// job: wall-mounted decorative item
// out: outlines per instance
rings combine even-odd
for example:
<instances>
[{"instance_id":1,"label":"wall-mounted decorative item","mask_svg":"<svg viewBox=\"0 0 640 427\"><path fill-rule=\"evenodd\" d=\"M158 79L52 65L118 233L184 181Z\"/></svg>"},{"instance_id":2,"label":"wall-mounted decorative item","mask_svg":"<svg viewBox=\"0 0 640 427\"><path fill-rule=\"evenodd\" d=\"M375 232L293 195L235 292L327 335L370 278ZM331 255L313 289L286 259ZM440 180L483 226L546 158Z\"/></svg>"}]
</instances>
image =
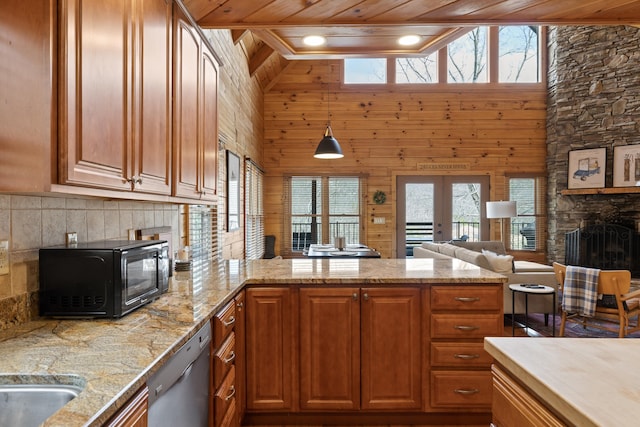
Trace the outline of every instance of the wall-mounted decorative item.
<instances>
[{"instance_id":1,"label":"wall-mounted decorative item","mask_svg":"<svg viewBox=\"0 0 640 427\"><path fill-rule=\"evenodd\" d=\"M232 231L240 228L240 157L228 150L226 151L227 159L227 231Z\"/></svg>"},{"instance_id":2,"label":"wall-mounted decorative item","mask_svg":"<svg viewBox=\"0 0 640 427\"><path fill-rule=\"evenodd\" d=\"M375 192L373 196L373 199L375 203L380 205L385 203L386 199L386 195L383 191L379 190Z\"/></svg>"},{"instance_id":3,"label":"wall-mounted decorative item","mask_svg":"<svg viewBox=\"0 0 640 427\"><path fill-rule=\"evenodd\" d=\"M640 144L619 146L614 147L613 170L613 187L629 187L640 186Z\"/></svg>"},{"instance_id":4,"label":"wall-mounted decorative item","mask_svg":"<svg viewBox=\"0 0 640 427\"><path fill-rule=\"evenodd\" d=\"M568 173L568 189L589 188L604 188L605 184L606 148L599 148L595 149L575 150L569 152Z\"/></svg>"}]
</instances>

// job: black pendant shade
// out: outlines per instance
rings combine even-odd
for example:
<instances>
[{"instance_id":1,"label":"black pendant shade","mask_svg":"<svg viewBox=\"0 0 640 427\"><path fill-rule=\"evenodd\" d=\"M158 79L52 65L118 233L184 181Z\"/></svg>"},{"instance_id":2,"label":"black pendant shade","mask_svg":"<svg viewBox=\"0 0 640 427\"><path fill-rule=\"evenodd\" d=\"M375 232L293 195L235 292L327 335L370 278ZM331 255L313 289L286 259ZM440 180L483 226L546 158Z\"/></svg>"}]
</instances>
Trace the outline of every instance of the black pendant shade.
<instances>
[{"instance_id":1,"label":"black pendant shade","mask_svg":"<svg viewBox=\"0 0 640 427\"><path fill-rule=\"evenodd\" d=\"M327 125L324 136L320 142L315 152L314 157L321 159L336 159L344 157L340 146L337 140L333 137L332 132L330 125Z\"/></svg>"}]
</instances>

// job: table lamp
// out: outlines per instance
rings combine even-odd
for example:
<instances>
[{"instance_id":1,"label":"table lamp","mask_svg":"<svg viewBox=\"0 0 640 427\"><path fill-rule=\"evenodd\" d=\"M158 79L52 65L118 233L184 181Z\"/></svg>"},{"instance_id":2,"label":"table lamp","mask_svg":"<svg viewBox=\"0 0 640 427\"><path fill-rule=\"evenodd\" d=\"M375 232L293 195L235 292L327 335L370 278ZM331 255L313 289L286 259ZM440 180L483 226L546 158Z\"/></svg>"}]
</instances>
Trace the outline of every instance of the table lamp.
<instances>
[{"instance_id":1,"label":"table lamp","mask_svg":"<svg viewBox=\"0 0 640 427\"><path fill-rule=\"evenodd\" d=\"M500 241L503 241L502 237L503 227L503 218L512 218L517 216L517 207L515 201L487 201L486 204L486 217L489 219L500 219Z\"/></svg>"}]
</instances>

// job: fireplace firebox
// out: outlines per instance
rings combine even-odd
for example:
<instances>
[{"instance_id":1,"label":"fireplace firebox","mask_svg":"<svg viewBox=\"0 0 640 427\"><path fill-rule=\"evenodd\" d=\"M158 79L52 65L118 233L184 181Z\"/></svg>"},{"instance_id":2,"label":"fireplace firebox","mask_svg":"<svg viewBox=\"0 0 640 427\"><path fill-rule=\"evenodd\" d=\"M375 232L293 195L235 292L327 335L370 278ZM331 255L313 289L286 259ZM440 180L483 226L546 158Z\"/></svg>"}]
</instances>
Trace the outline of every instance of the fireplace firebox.
<instances>
[{"instance_id":1,"label":"fireplace firebox","mask_svg":"<svg viewBox=\"0 0 640 427\"><path fill-rule=\"evenodd\" d=\"M565 233L565 264L602 269L621 269L630 270L633 277L640 277L640 234L630 228L616 224L603 223L591 225Z\"/></svg>"}]
</instances>

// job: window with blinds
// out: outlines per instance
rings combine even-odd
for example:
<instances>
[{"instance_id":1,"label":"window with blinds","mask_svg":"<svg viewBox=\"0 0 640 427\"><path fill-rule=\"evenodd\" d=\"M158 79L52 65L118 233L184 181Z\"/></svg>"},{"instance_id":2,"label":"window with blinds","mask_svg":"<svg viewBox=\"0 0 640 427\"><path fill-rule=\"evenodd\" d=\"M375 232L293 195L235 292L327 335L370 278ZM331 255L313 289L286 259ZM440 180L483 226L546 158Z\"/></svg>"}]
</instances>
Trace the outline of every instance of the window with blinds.
<instances>
[{"instance_id":1,"label":"window with blinds","mask_svg":"<svg viewBox=\"0 0 640 427\"><path fill-rule=\"evenodd\" d=\"M207 265L217 254L218 249L217 228L217 210L211 206L197 205L185 205L185 210L187 222L187 243L191 249L191 253L194 264L198 264Z\"/></svg>"},{"instance_id":2,"label":"window with blinds","mask_svg":"<svg viewBox=\"0 0 640 427\"><path fill-rule=\"evenodd\" d=\"M301 252L306 249L313 243L332 243L335 236L345 237L346 243L361 243L363 219L362 186L362 177L354 176L314 176L308 177L293 176L285 178L285 232L287 237L284 241L285 246L284 251L288 253Z\"/></svg>"},{"instance_id":3,"label":"window with blinds","mask_svg":"<svg viewBox=\"0 0 640 427\"><path fill-rule=\"evenodd\" d=\"M508 241L512 250L544 251L545 247L546 213L546 178L535 176L511 176L507 180L509 200L517 202L517 217L511 219L510 223Z\"/></svg>"},{"instance_id":4,"label":"window with blinds","mask_svg":"<svg viewBox=\"0 0 640 427\"><path fill-rule=\"evenodd\" d=\"M245 186L245 254L246 259L259 259L263 257L265 252L264 239L264 219L263 196L263 172L252 160L246 161Z\"/></svg>"}]
</instances>

